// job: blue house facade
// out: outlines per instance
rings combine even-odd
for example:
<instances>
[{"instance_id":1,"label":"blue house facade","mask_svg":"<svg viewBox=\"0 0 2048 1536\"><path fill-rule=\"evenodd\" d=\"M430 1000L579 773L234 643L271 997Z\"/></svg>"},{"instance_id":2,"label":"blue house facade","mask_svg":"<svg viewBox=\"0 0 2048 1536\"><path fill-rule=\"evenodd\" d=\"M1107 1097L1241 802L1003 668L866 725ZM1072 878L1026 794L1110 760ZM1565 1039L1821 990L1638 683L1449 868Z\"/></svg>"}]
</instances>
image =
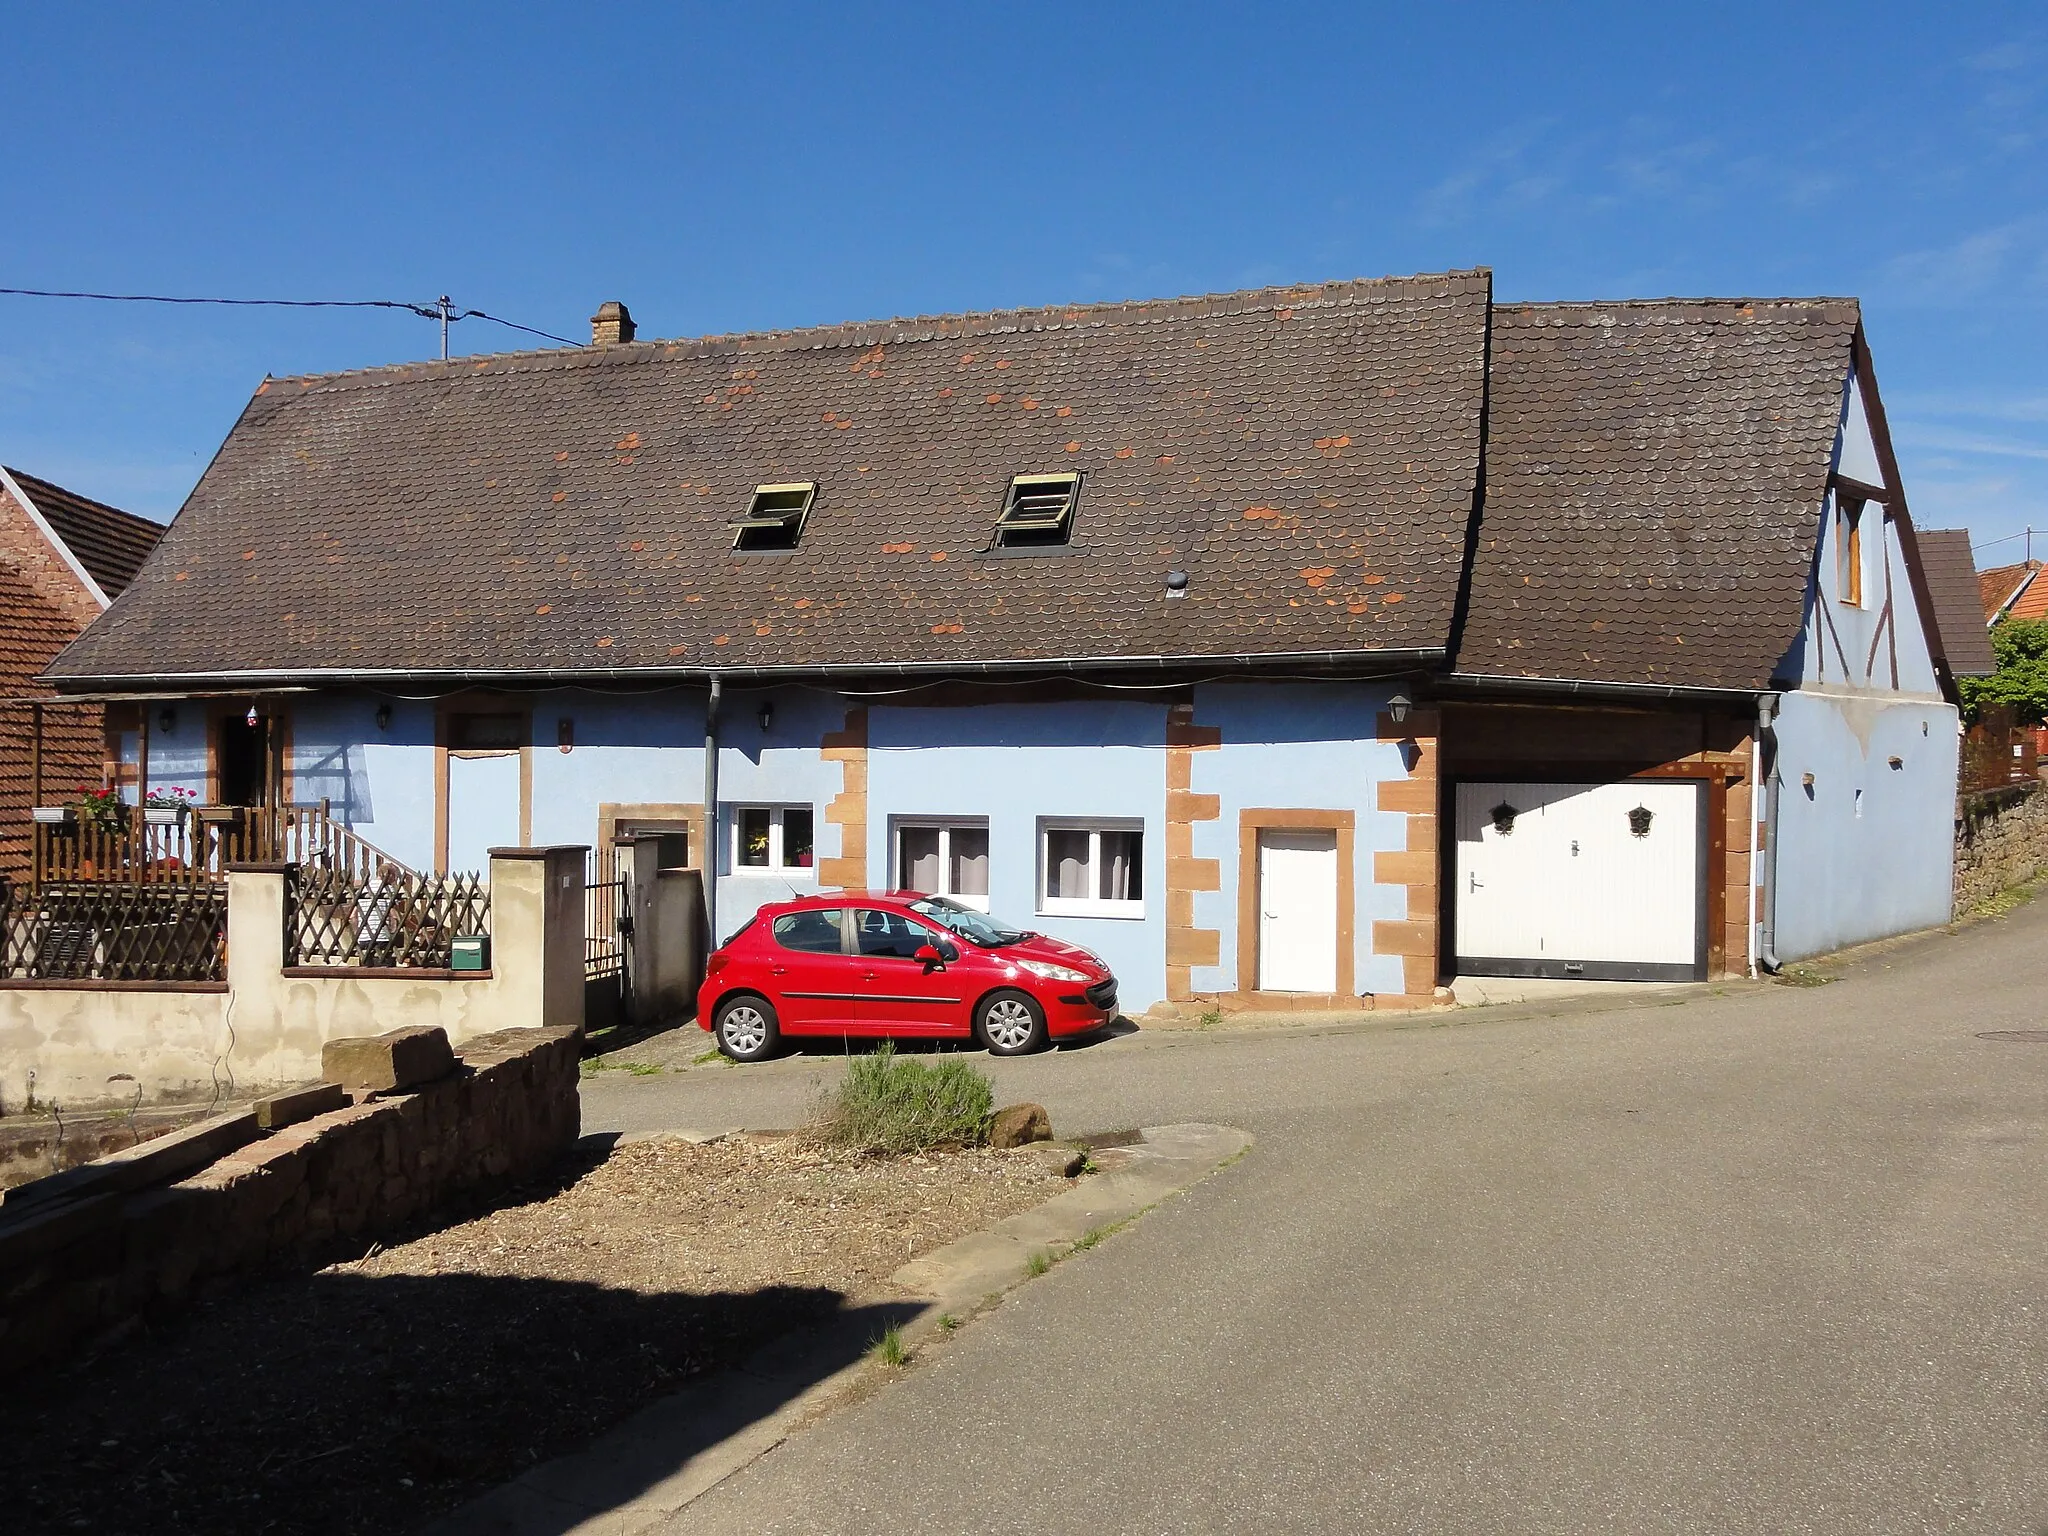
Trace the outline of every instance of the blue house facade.
<instances>
[{"instance_id":1,"label":"blue house facade","mask_svg":"<svg viewBox=\"0 0 2048 1536\"><path fill-rule=\"evenodd\" d=\"M265 383L136 585L50 671L59 689L124 700L138 781L223 805L318 805L395 862L421 870L482 869L489 848L663 837L663 858L701 868L719 939L769 903L831 887L931 890L1092 948L1118 972L1126 1006L1430 1007L1458 972L1704 976L1946 918L1954 698L1852 304L1495 306L1483 272L1159 302L923 320L691 342L639 343L615 322L587 348Z\"/></svg>"}]
</instances>

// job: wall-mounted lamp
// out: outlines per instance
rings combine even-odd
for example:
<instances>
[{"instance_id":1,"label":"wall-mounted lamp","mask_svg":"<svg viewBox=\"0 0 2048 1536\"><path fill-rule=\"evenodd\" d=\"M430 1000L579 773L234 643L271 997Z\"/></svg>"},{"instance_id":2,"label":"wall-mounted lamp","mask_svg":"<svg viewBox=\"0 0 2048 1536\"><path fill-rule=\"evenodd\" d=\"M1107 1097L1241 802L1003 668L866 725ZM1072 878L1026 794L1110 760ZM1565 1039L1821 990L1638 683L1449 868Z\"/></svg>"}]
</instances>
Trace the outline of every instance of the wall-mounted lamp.
<instances>
[{"instance_id":1,"label":"wall-mounted lamp","mask_svg":"<svg viewBox=\"0 0 2048 1536\"><path fill-rule=\"evenodd\" d=\"M392 708L387 702L377 707L374 717L376 726L380 730L389 730L392 718Z\"/></svg>"},{"instance_id":2,"label":"wall-mounted lamp","mask_svg":"<svg viewBox=\"0 0 2048 1536\"><path fill-rule=\"evenodd\" d=\"M771 730L774 717L774 707L772 701L764 701L760 705L756 713L757 720L761 731L765 734Z\"/></svg>"},{"instance_id":3,"label":"wall-mounted lamp","mask_svg":"<svg viewBox=\"0 0 2048 1536\"><path fill-rule=\"evenodd\" d=\"M164 734L174 734L177 718L176 710L167 707L161 710L157 718L157 723L160 731Z\"/></svg>"},{"instance_id":4,"label":"wall-mounted lamp","mask_svg":"<svg viewBox=\"0 0 2048 1536\"><path fill-rule=\"evenodd\" d=\"M573 750L574 742L574 721L572 717L559 717L557 724L557 745L560 752L566 754Z\"/></svg>"},{"instance_id":5,"label":"wall-mounted lamp","mask_svg":"<svg viewBox=\"0 0 2048 1536\"><path fill-rule=\"evenodd\" d=\"M1412 708L1412 701L1404 692L1396 691L1387 702L1387 712L1392 722L1397 726L1406 722Z\"/></svg>"}]
</instances>

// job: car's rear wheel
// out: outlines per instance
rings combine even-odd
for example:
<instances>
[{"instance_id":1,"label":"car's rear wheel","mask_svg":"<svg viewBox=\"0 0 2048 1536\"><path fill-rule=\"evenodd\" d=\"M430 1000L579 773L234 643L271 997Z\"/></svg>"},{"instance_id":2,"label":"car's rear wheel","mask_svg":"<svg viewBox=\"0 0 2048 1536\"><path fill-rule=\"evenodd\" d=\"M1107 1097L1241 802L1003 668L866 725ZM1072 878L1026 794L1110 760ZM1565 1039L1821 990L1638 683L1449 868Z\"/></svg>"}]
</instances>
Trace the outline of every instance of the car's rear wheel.
<instances>
[{"instance_id":1,"label":"car's rear wheel","mask_svg":"<svg viewBox=\"0 0 2048 1536\"><path fill-rule=\"evenodd\" d=\"M1001 1056L1020 1055L1043 1049L1050 1041L1043 1009L1035 1000L1021 991L1003 989L984 999L977 1010L977 1031L990 1054Z\"/></svg>"},{"instance_id":2,"label":"car's rear wheel","mask_svg":"<svg viewBox=\"0 0 2048 1536\"><path fill-rule=\"evenodd\" d=\"M719 1007L714 1023L714 1033L719 1049L737 1063L758 1061L770 1055L779 1044L779 1023L774 1007L764 998L754 994L742 994L725 1000Z\"/></svg>"}]
</instances>

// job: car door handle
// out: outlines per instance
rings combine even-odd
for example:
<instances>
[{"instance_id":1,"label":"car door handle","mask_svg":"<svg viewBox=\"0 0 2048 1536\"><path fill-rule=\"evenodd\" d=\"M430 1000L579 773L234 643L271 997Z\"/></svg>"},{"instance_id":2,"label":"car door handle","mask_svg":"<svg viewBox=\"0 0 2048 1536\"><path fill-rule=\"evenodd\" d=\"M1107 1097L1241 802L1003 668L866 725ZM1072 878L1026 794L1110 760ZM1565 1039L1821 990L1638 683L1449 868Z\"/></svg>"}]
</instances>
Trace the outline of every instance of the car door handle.
<instances>
[{"instance_id":1,"label":"car door handle","mask_svg":"<svg viewBox=\"0 0 2048 1536\"><path fill-rule=\"evenodd\" d=\"M787 974L787 968L783 966L771 966L770 974L776 976L782 976Z\"/></svg>"},{"instance_id":2,"label":"car door handle","mask_svg":"<svg viewBox=\"0 0 2048 1536\"><path fill-rule=\"evenodd\" d=\"M869 970L863 973L863 980L870 982L877 980L879 973L873 970Z\"/></svg>"}]
</instances>

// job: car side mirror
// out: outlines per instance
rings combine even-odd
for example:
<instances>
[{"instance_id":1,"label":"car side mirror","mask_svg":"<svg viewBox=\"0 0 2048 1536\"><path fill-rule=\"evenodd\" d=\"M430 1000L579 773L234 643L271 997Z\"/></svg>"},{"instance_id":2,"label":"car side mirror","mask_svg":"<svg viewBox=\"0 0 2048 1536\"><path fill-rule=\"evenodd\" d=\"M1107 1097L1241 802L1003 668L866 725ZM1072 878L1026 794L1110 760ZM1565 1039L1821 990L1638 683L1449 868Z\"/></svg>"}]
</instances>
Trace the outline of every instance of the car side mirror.
<instances>
[{"instance_id":1,"label":"car side mirror","mask_svg":"<svg viewBox=\"0 0 2048 1536\"><path fill-rule=\"evenodd\" d=\"M927 943L920 946L914 953L913 958L928 968L942 967L947 963L948 957L945 952L935 945Z\"/></svg>"}]
</instances>

